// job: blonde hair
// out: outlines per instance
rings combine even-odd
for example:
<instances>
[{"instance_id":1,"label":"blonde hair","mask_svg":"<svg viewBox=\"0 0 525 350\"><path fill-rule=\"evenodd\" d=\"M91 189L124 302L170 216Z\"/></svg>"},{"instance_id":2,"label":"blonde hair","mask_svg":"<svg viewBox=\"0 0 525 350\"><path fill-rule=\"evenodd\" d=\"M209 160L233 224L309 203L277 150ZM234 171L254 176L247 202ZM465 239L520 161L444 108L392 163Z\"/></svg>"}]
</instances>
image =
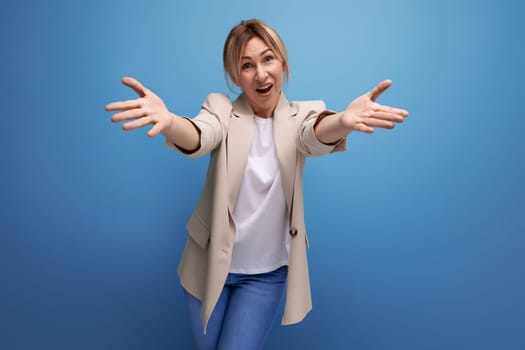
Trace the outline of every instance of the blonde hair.
<instances>
[{"instance_id":1,"label":"blonde hair","mask_svg":"<svg viewBox=\"0 0 525 350\"><path fill-rule=\"evenodd\" d=\"M231 82L239 86L240 63L242 54L246 43L252 38L257 37L261 39L272 51L282 63L283 67L283 71L287 80L289 78L289 74L288 58L285 46L282 40L275 30L261 20L255 19L251 19L242 21L231 30L225 41L223 52L223 62L225 73Z\"/></svg>"}]
</instances>

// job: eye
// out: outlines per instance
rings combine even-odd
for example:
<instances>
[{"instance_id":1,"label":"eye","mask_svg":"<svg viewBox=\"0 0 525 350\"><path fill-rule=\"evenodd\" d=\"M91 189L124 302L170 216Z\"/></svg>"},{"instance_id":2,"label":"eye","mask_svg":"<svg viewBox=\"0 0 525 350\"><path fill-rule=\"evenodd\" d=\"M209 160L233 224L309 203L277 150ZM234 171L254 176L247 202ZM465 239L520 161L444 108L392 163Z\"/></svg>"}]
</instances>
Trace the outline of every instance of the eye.
<instances>
[{"instance_id":1,"label":"eye","mask_svg":"<svg viewBox=\"0 0 525 350\"><path fill-rule=\"evenodd\" d=\"M252 64L247 62L247 63L242 64L241 68L242 70L246 70L252 68Z\"/></svg>"},{"instance_id":2,"label":"eye","mask_svg":"<svg viewBox=\"0 0 525 350\"><path fill-rule=\"evenodd\" d=\"M264 58L264 62L269 62L273 61L274 57L271 55L266 56Z\"/></svg>"}]
</instances>

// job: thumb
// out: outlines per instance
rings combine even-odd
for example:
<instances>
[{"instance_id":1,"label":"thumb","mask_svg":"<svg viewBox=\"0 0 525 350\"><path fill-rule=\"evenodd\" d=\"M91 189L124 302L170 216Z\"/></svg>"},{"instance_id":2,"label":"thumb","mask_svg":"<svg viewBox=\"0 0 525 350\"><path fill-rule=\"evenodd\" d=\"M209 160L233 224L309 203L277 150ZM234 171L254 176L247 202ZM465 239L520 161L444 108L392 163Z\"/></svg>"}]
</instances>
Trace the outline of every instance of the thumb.
<instances>
[{"instance_id":1,"label":"thumb","mask_svg":"<svg viewBox=\"0 0 525 350\"><path fill-rule=\"evenodd\" d=\"M144 97L146 94L147 89L137 80L133 78L129 77L125 77L122 79L122 83L127 86L133 89L140 97Z\"/></svg>"},{"instance_id":2,"label":"thumb","mask_svg":"<svg viewBox=\"0 0 525 350\"><path fill-rule=\"evenodd\" d=\"M372 101L374 101L387 89L392 85L392 81L390 80L384 80L376 85L369 93L369 95Z\"/></svg>"}]
</instances>

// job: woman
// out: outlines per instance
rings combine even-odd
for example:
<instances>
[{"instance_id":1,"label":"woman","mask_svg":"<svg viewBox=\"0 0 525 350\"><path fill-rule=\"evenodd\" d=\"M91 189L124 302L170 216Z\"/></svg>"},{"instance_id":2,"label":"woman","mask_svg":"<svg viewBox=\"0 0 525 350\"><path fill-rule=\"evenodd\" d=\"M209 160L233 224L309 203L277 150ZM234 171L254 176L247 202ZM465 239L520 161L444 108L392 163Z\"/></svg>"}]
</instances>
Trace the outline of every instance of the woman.
<instances>
[{"instance_id":1,"label":"woman","mask_svg":"<svg viewBox=\"0 0 525 350\"><path fill-rule=\"evenodd\" d=\"M225 94L211 94L206 99L199 114L193 120L170 113L160 98L135 79L125 77L122 82L136 91L141 98L107 104L106 111L120 111L112 116L112 122L127 122L122 126L125 131L153 125L147 133L151 138L162 132L168 146L190 157L211 154L204 190L187 227L189 234L178 271L185 293L194 339L198 349L261 349L270 329L286 284L286 301L282 324L299 323L312 308L306 254L307 241L303 215L302 176L305 156L318 156L346 149L346 135L352 131L372 133L376 127L391 129L409 115L407 111L378 104L375 99L391 85L391 81L382 81L372 90L352 101L344 112L338 113L326 110L323 101L288 102L282 92L282 83L289 73L286 49L280 37L271 27L259 20L243 21L231 30L225 42L223 56L225 72L231 81L242 89L242 94L232 103Z\"/></svg>"}]
</instances>

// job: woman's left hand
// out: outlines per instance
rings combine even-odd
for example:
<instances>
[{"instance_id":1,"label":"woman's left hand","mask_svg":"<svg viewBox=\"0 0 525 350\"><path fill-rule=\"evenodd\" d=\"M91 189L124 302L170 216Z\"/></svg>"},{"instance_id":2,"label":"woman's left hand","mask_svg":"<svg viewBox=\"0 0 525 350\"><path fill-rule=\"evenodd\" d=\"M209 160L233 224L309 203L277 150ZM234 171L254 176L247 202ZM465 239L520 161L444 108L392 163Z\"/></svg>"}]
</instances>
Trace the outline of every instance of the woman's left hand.
<instances>
[{"instance_id":1,"label":"woman's left hand","mask_svg":"<svg viewBox=\"0 0 525 350\"><path fill-rule=\"evenodd\" d=\"M384 80L369 92L353 100L343 113L340 121L343 127L349 131L359 131L367 133L373 133L376 127L390 129L394 128L395 123L400 123L409 115L408 111L379 104L374 101L387 89L392 85L392 80Z\"/></svg>"}]
</instances>

